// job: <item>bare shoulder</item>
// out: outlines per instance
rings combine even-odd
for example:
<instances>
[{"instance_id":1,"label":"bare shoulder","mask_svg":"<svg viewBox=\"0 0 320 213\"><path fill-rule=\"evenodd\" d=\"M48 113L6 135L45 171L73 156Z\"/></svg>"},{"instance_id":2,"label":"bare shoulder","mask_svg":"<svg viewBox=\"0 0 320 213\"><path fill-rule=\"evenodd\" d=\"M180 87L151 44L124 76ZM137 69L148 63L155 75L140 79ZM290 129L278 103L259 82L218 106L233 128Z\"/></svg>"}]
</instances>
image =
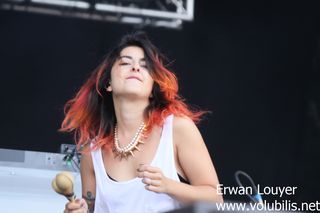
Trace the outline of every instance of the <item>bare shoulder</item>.
<instances>
[{"instance_id":1,"label":"bare shoulder","mask_svg":"<svg viewBox=\"0 0 320 213\"><path fill-rule=\"evenodd\" d=\"M186 142L195 143L200 140L202 140L201 134L200 133L197 127L193 121L189 117L183 116L185 117L175 116L173 120L173 133L176 144L179 145L179 143L183 141L186 143Z\"/></svg>"},{"instance_id":2,"label":"bare shoulder","mask_svg":"<svg viewBox=\"0 0 320 213\"><path fill-rule=\"evenodd\" d=\"M174 127L178 129L179 129L183 128L181 129L187 128L193 126L195 126L194 122L188 117L186 116L174 116L173 123Z\"/></svg>"}]
</instances>

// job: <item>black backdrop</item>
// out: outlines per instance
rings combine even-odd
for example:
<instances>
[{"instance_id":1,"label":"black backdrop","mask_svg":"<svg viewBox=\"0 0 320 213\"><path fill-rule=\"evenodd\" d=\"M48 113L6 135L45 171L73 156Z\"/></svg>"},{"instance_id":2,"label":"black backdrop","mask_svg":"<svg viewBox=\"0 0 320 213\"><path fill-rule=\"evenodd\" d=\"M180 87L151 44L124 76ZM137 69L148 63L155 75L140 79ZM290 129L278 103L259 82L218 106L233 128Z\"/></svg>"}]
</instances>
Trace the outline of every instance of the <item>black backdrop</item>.
<instances>
[{"instance_id":1,"label":"black backdrop","mask_svg":"<svg viewBox=\"0 0 320 213\"><path fill-rule=\"evenodd\" d=\"M255 181L263 186L298 186L297 194L287 198L294 201L313 201L320 197L318 156L319 152L319 126L317 126L317 113L319 109L319 19L315 5L291 5L275 3L268 1L253 5L245 5L241 2L208 3L212 1L196 1L194 22L185 24L182 31L148 27L144 29L155 43L173 62L171 67L178 75L181 93L190 104L213 111L199 126L211 154L221 182L226 186L235 186L233 175L236 170L241 169L251 174ZM56 132L63 117L63 105L77 90L91 71L97 66L103 56L120 36L135 29L130 25L126 25L8 11L0 11L0 48L1 76L0 80L1 102L1 148L54 152L58 152L61 143L72 143L72 136ZM244 196L225 196L230 200L248 200ZM280 199L276 196L268 196L269 200Z\"/></svg>"}]
</instances>

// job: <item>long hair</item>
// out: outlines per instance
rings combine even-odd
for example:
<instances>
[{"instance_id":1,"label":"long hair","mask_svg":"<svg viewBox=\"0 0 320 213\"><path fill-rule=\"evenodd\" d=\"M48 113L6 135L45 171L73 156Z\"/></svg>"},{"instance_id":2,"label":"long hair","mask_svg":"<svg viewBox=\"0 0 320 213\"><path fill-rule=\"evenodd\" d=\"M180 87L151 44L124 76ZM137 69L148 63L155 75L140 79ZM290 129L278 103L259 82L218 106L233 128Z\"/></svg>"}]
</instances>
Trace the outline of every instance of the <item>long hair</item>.
<instances>
[{"instance_id":1,"label":"long hair","mask_svg":"<svg viewBox=\"0 0 320 213\"><path fill-rule=\"evenodd\" d=\"M147 129L150 130L155 125L162 126L165 118L171 114L178 116L186 116L190 118L195 122L199 122L200 118L205 112L191 109L178 94L178 83L175 74L166 68L163 63L164 57L160 52L151 42L143 32L136 32L136 33L125 35L116 47L110 51L103 61L93 72L74 97L66 103L64 110L66 114L61 126L60 131L65 132L70 132L74 131L75 135L75 139L78 149L95 138L93 149L111 145L113 140L113 133L116 123L116 119L112 96L112 93L105 91L110 79L111 68L118 58L122 50L129 46L136 46L142 48L145 55L147 67L154 82L152 93L149 104L144 111L144 116L146 121Z\"/></svg>"}]
</instances>

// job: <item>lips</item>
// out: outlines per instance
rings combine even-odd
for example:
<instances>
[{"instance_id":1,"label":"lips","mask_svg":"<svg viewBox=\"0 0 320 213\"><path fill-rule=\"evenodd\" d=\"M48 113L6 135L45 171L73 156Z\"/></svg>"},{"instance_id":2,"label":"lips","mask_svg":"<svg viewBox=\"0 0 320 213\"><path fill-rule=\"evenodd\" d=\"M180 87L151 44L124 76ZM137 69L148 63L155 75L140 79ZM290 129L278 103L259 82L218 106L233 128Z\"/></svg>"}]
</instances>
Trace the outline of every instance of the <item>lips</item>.
<instances>
[{"instance_id":1,"label":"lips","mask_svg":"<svg viewBox=\"0 0 320 213\"><path fill-rule=\"evenodd\" d=\"M130 76L125 79L135 79L139 81L142 81L139 77L135 76Z\"/></svg>"}]
</instances>

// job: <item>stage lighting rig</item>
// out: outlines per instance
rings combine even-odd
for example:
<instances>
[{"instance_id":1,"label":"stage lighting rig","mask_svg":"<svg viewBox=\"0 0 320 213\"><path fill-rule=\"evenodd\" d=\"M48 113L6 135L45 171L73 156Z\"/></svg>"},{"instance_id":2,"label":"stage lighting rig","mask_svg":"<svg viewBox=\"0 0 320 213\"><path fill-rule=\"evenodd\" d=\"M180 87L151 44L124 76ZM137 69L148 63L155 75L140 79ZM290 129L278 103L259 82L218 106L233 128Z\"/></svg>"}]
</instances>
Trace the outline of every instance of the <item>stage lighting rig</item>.
<instances>
[{"instance_id":1,"label":"stage lighting rig","mask_svg":"<svg viewBox=\"0 0 320 213\"><path fill-rule=\"evenodd\" d=\"M181 29L184 21L193 21L194 15L194 0L2 0L0 3L0 9L16 11L20 11L53 15L68 17L73 17L80 18L103 21L108 21L122 23L133 24L138 27L150 26L159 27L164 27L176 29Z\"/></svg>"}]
</instances>

